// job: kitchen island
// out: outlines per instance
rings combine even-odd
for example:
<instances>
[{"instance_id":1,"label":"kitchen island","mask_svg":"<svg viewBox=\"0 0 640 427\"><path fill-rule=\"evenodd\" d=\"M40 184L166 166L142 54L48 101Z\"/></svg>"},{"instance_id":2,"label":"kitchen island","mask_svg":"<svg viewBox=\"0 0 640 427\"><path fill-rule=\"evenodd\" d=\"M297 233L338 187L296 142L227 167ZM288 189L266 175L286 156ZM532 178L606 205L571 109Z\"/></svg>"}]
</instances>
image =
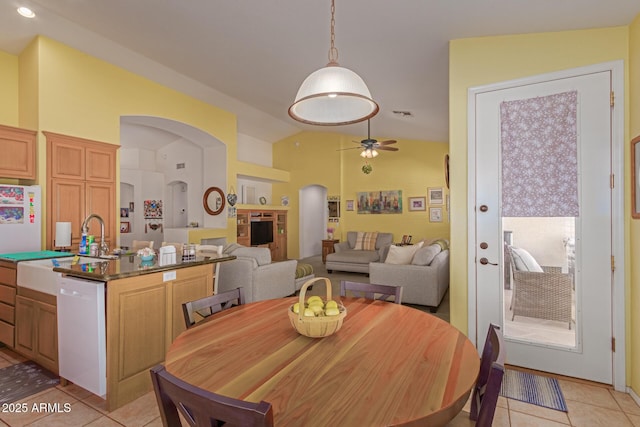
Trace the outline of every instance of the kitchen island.
<instances>
[{"instance_id":1,"label":"kitchen island","mask_svg":"<svg viewBox=\"0 0 640 427\"><path fill-rule=\"evenodd\" d=\"M53 271L61 273L66 278L88 280L104 286L104 302L105 306L104 321L106 336L106 390L107 409L111 411L139 397L152 390L149 369L155 365L164 361L165 355L172 341L185 329L182 308L184 302L204 297L213 294L214 264L236 258L226 255L198 258L194 261L161 266L155 262L143 263L139 257L126 255L114 260L97 259L93 262L54 268ZM74 321L74 313L61 312L60 298L58 294L58 321L60 325L63 315L67 321ZM59 353L61 357L65 352L78 350L69 346L68 341L60 343ZM62 360L60 376L64 379ZM78 339L77 346L83 346L82 340ZM77 322L86 322L81 317ZM84 282L90 286L92 282Z\"/></svg>"}]
</instances>

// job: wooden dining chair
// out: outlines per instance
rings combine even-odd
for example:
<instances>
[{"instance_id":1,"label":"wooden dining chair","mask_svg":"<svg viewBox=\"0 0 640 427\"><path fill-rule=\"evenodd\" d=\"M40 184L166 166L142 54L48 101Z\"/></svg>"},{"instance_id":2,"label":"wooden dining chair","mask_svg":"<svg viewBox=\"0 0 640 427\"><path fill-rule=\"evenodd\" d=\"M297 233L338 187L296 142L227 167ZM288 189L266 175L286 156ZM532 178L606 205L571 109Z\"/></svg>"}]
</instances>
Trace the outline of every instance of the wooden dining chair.
<instances>
[{"instance_id":1,"label":"wooden dining chair","mask_svg":"<svg viewBox=\"0 0 640 427\"><path fill-rule=\"evenodd\" d=\"M187 302L182 304L183 311L185 322L187 329L197 324L196 319L196 314L204 318L221 311L230 308L234 305L240 305L244 304L244 295L243 288L240 287L235 289L199 299L194 301Z\"/></svg>"},{"instance_id":2,"label":"wooden dining chair","mask_svg":"<svg viewBox=\"0 0 640 427\"><path fill-rule=\"evenodd\" d=\"M470 413L469 418L476 421L476 427L490 427L493 421L498 398L501 388L504 372L505 350L502 333L499 326L490 323L480 363L480 368L478 378L473 390Z\"/></svg>"},{"instance_id":3,"label":"wooden dining chair","mask_svg":"<svg viewBox=\"0 0 640 427\"><path fill-rule=\"evenodd\" d=\"M179 412L190 426L217 426L222 425L256 427L270 427L274 425L273 418L273 410L270 403L263 401L256 403L240 400L216 394L187 383L167 372L163 365L157 365L150 370L153 385L162 421L165 427L181 427Z\"/></svg>"},{"instance_id":4,"label":"wooden dining chair","mask_svg":"<svg viewBox=\"0 0 640 427\"><path fill-rule=\"evenodd\" d=\"M345 281L341 281L340 295L346 297L346 291L349 290L355 297L363 297L369 299L389 301L397 304L401 304L403 286L384 285ZM391 301L391 297L395 298Z\"/></svg>"},{"instance_id":5,"label":"wooden dining chair","mask_svg":"<svg viewBox=\"0 0 640 427\"><path fill-rule=\"evenodd\" d=\"M137 251L144 248L148 247L152 249L154 245L154 241L145 241L133 240L132 245L132 251Z\"/></svg>"},{"instance_id":6,"label":"wooden dining chair","mask_svg":"<svg viewBox=\"0 0 640 427\"><path fill-rule=\"evenodd\" d=\"M221 245L202 245L198 244L196 247L196 256L201 257L222 256L224 247ZM213 288L213 293L218 294L219 273L220 267L220 262L216 262L215 265L214 277Z\"/></svg>"}]
</instances>

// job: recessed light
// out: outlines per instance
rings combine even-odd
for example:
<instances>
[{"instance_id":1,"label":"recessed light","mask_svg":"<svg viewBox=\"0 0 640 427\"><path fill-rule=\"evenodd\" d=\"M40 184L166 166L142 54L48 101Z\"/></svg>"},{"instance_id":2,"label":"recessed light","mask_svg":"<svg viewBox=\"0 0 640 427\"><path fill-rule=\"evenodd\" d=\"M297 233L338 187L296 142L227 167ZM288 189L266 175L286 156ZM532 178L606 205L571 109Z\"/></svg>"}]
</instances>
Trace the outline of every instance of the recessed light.
<instances>
[{"instance_id":1,"label":"recessed light","mask_svg":"<svg viewBox=\"0 0 640 427\"><path fill-rule=\"evenodd\" d=\"M19 7L17 10L18 13L22 16L28 18L34 18L35 16L35 14L30 8L26 7Z\"/></svg>"}]
</instances>

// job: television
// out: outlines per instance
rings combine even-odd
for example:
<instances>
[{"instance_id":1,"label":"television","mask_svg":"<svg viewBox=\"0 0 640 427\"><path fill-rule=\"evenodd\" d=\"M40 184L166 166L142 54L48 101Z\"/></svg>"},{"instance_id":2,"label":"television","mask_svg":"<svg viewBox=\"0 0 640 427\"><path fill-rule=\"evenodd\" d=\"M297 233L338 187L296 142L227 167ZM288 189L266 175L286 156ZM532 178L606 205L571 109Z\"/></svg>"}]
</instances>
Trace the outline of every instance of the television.
<instances>
[{"instance_id":1,"label":"television","mask_svg":"<svg viewBox=\"0 0 640 427\"><path fill-rule=\"evenodd\" d=\"M250 242L251 246L254 246L268 244L273 242L273 221L251 221L251 237Z\"/></svg>"}]
</instances>

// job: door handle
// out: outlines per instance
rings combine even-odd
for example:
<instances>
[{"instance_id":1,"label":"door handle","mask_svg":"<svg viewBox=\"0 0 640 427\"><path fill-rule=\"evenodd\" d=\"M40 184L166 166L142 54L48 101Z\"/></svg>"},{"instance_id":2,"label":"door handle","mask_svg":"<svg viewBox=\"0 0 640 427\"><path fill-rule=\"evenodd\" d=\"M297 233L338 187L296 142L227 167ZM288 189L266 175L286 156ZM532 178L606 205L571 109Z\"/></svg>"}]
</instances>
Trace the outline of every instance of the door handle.
<instances>
[{"instance_id":1,"label":"door handle","mask_svg":"<svg viewBox=\"0 0 640 427\"><path fill-rule=\"evenodd\" d=\"M487 258L484 257L479 260L482 265L486 265L488 264L496 266L499 264L495 263L491 263Z\"/></svg>"}]
</instances>

